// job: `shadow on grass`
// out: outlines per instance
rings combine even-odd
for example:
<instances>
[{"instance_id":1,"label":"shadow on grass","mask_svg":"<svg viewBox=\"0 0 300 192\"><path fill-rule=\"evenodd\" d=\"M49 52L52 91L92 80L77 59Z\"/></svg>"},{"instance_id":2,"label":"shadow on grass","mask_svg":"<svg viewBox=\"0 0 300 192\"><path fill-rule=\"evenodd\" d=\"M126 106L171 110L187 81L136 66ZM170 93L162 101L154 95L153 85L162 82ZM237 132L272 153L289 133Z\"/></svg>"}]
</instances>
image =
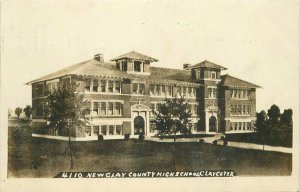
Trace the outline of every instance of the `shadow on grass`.
<instances>
[{"instance_id":1,"label":"shadow on grass","mask_svg":"<svg viewBox=\"0 0 300 192\"><path fill-rule=\"evenodd\" d=\"M100 171L188 171L213 170L234 170L239 175L290 175L292 168L292 155L283 153L261 151L245 149L201 143L166 143L135 140L106 140L102 142L95 141L81 142L72 142L72 146L74 150L74 171L91 171L95 172ZM28 133L19 138L15 137L12 130L9 135L8 150L8 177L53 177L61 171L70 171L70 158L68 152L68 142L38 138L32 138Z\"/></svg>"}]
</instances>

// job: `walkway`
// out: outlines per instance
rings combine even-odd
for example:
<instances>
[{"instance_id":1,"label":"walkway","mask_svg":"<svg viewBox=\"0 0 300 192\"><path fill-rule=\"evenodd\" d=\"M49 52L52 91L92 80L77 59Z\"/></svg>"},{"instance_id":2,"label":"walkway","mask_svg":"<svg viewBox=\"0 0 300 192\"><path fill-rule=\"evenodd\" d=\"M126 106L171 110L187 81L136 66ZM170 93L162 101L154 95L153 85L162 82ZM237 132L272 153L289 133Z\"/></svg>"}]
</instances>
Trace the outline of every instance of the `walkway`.
<instances>
[{"instance_id":1,"label":"walkway","mask_svg":"<svg viewBox=\"0 0 300 192\"><path fill-rule=\"evenodd\" d=\"M264 145L264 147L260 144L248 143L240 142L228 141L228 142L227 146L234 147L249 149L262 150L269 151L279 152L286 153L292 153L292 148L282 147L278 146L274 146ZM199 142L200 138L178 138L177 137L176 142ZM145 140L153 141L158 142L174 142L174 140L172 139L165 139L165 138L162 140L158 138L153 138L155 137L147 138L146 136ZM203 138L205 143L209 143L212 144L215 139L216 141L216 138L214 137L205 137L207 138ZM223 145L223 141L222 140L218 140L218 145Z\"/></svg>"}]
</instances>

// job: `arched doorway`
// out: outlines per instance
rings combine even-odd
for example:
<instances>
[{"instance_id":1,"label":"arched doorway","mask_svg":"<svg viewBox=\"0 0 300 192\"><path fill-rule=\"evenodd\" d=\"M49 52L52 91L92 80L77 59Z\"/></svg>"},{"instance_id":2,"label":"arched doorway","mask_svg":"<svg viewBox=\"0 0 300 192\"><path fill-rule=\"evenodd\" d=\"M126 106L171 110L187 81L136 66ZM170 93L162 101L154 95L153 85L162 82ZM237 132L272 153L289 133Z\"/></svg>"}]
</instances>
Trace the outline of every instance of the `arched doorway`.
<instances>
[{"instance_id":1,"label":"arched doorway","mask_svg":"<svg viewBox=\"0 0 300 192\"><path fill-rule=\"evenodd\" d=\"M139 116L138 116L134 118L134 135L145 134L145 122L143 117Z\"/></svg>"},{"instance_id":2,"label":"arched doorway","mask_svg":"<svg viewBox=\"0 0 300 192\"><path fill-rule=\"evenodd\" d=\"M209 119L209 132L216 132L217 130L216 131L217 125L217 120L215 116L211 116Z\"/></svg>"}]
</instances>

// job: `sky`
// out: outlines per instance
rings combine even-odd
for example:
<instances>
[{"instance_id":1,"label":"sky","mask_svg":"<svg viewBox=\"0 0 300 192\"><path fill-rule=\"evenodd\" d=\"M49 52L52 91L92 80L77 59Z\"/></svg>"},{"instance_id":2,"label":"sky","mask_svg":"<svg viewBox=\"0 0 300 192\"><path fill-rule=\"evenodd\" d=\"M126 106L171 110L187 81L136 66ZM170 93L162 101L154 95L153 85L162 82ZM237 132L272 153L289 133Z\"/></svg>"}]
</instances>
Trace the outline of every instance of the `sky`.
<instances>
[{"instance_id":1,"label":"sky","mask_svg":"<svg viewBox=\"0 0 300 192\"><path fill-rule=\"evenodd\" d=\"M95 53L103 53L106 61L133 50L137 51L158 59L160 61L151 65L156 66L181 69L184 63L197 64L205 59L228 68L224 73L249 81L262 87L257 90L257 111L269 109L272 104L278 105L281 110L289 108L295 109L299 107L299 19L298 0L257 0L253 1L239 0L171 0L119 0L93 1L89 0L61 1L48 0L42 1L22 0L24 1L2 1L1 20L1 98L2 106L14 108L18 106L25 107L26 103L31 105L31 87L24 83L79 62L92 59Z\"/></svg>"}]
</instances>

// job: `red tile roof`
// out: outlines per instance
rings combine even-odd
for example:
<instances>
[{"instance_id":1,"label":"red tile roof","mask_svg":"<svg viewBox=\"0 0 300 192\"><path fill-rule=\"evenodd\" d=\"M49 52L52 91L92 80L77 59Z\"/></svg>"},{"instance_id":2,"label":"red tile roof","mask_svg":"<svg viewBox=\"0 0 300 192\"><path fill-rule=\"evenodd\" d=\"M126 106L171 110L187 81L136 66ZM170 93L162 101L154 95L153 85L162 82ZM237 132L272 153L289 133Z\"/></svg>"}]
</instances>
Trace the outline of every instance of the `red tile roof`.
<instances>
[{"instance_id":1,"label":"red tile roof","mask_svg":"<svg viewBox=\"0 0 300 192\"><path fill-rule=\"evenodd\" d=\"M122 59L137 59L149 61L154 62L160 61L159 60L145 55L137 52L136 51L132 51L130 52L129 52L120 56L117 57L113 59L110 60L113 61L114 61Z\"/></svg>"}]
</instances>

